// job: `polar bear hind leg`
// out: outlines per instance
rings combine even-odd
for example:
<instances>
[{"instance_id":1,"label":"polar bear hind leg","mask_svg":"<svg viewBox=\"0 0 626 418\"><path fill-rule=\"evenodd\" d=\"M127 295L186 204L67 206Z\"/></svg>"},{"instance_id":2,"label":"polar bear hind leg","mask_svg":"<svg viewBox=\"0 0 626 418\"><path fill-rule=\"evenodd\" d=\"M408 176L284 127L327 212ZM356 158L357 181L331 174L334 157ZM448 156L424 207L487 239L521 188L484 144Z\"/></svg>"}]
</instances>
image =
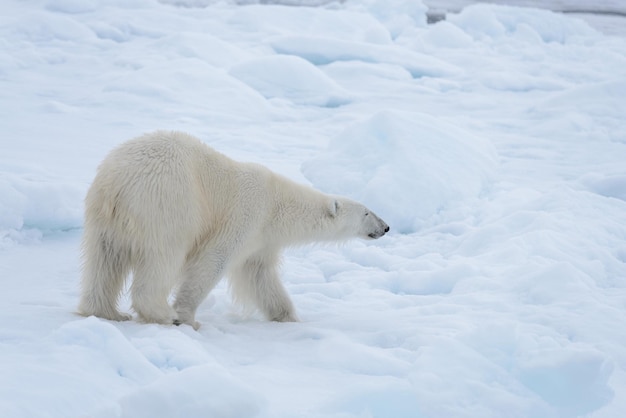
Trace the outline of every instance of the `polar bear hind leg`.
<instances>
[{"instance_id":1,"label":"polar bear hind leg","mask_svg":"<svg viewBox=\"0 0 626 418\"><path fill-rule=\"evenodd\" d=\"M123 287L125 279L130 269L129 251L116 244L106 233L95 229L86 231L83 241L84 262L82 284L82 294L78 310L81 315L88 316L93 315L112 320L120 321L132 319L131 315L118 312L117 304L118 299Z\"/></svg>"},{"instance_id":2,"label":"polar bear hind leg","mask_svg":"<svg viewBox=\"0 0 626 418\"><path fill-rule=\"evenodd\" d=\"M133 281L131 286L132 308L138 314L140 321L148 323L173 324L177 319L176 311L168 304L168 298L181 273L185 257L184 253L176 254L164 254L159 251L151 250L144 250L142 255L136 262L133 268Z\"/></svg>"}]
</instances>

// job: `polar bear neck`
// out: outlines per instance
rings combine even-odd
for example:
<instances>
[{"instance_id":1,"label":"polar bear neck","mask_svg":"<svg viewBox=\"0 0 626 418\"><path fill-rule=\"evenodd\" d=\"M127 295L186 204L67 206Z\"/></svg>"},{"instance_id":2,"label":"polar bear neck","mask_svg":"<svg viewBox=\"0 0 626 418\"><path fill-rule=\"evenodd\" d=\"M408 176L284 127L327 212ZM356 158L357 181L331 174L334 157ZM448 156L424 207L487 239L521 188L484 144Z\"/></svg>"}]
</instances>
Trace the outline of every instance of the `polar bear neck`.
<instances>
[{"instance_id":1,"label":"polar bear neck","mask_svg":"<svg viewBox=\"0 0 626 418\"><path fill-rule=\"evenodd\" d=\"M337 239L337 232L334 224L334 220L330 213L330 209L333 199L329 196L310 187L296 183L273 172L270 181L271 199L272 209L267 225L271 231L271 235L276 236L282 245L297 245L320 241L332 241Z\"/></svg>"}]
</instances>

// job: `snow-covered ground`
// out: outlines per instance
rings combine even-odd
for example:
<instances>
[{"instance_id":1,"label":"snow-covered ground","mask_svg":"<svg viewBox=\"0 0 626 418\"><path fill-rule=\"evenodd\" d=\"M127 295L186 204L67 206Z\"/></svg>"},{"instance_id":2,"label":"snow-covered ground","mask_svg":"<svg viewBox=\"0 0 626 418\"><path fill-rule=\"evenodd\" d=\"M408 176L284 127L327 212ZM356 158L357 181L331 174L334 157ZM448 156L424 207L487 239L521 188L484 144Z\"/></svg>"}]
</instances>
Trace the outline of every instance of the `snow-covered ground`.
<instances>
[{"instance_id":1,"label":"snow-covered ground","mask_svg":"<svg viewBox=\"0 0 626 418\"><path fill-rule=\"evenodd\" d=\"M412 417L569 417L620 418L626 411L626 38L605 36L579 19L543 10L487 5L472 5L434 25L426 25L426 5L410 0L346 2L311 8L189 0L5 0L0 17L0 313L0 417ZM273 323L239 312L223 283L198 310L199 328L119 323L74 315L79 289L82 200L99 162L114 145L155 128L187 131L236 159L259 162L300 182L362 200L389 223L393 230L381 240L291 249L285 255L282 275L303 322L291 324Z\"/></svg>"}]
</instances>

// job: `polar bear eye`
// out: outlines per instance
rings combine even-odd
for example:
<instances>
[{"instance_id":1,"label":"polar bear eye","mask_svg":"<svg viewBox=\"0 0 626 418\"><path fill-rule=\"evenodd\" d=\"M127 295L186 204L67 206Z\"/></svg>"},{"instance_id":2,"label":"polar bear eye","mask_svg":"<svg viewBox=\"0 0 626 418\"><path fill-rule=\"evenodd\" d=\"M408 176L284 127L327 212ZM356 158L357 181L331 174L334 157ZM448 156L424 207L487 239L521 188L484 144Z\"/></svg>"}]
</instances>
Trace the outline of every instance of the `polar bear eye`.
<instances>
[{"instance_id":1,"label":"polar bear eye","mask_svg":"<svg viewBox=\"0 0 626 418\"><path fill-rule=\"evenodd\" d=\"M365 213L365 216L368 216L369 214L369 213L367 210Z\"/></svg>"}]
</instances>

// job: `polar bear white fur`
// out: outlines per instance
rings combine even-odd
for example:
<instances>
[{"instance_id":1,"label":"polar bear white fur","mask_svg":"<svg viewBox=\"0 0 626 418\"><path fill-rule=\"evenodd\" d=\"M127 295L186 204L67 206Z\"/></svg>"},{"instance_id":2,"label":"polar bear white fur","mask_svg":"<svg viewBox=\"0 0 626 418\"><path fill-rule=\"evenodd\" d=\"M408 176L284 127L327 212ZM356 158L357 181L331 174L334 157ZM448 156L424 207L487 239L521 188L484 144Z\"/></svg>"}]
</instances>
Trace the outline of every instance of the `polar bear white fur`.
<instances>
[{"instance_id":1,"label":"polar bear white fur","mask_svg":"<svg viewBox=\"0 0 626 418\"><path fill-rule=\"evenodd\" d=\"M86 316L93 315L113 320L128 320L130 316L119 312L117 305L126 277L133 272L131 288L132 307L141 321L168 324L190 324L196 329L200 326L195 320L196 309L224 274L229 277L234 298L261 310L268 319L276 321L297 321L295 310L279 278L277 268L282 247L316 241L344 240L355 237L378 239L389 230L387 224L364 206L346 198L328 195L291 181L257 164L237 162L217 152L197 139L184 133L159 131L128 141L112 151L101 164L86 197L83 254L82 292L78 312ZM175 288L177 294L172 308L168 303L168 297Z\"/></svg>"}]
</instances>

